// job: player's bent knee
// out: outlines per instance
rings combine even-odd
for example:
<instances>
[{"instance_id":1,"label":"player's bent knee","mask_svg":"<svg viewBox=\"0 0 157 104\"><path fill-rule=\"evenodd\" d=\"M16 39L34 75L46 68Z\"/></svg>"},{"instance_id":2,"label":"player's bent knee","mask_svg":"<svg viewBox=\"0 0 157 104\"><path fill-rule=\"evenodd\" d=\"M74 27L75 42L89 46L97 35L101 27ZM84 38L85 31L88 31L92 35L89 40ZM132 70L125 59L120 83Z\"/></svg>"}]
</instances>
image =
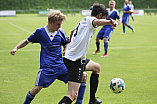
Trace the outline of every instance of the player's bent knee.
<instances>
[{"instance_id":1,"label":"player's bent knee","mask_svg":"<svg viewBox=\"0 0 157 104\"><path fill-rule=\"evenodd\" d=\"M96 72L96 74L99 74L100 72L101 67L100 64L97 63L95 66Z\"/></svg>"},{"instance_id":2,"label":"player's bent knee","mask_svg":"<svg viewBox=\"0 0 157 104\"><path fill-rule=\"evenodd\" d=\"M87 80L88 74L85 72L83 72L83 75L82 82L86 82Z\"/></svg>"},{"instance_id":3,"label":"player's bent knee","mask_svg":"<svg viewBox=\"0 0 157 104\"><path fill-rule=\"evenodd\" d=\"M103 38L104 42L107 42L109 40L107 38Z\"/></svg>"}]
</instances>

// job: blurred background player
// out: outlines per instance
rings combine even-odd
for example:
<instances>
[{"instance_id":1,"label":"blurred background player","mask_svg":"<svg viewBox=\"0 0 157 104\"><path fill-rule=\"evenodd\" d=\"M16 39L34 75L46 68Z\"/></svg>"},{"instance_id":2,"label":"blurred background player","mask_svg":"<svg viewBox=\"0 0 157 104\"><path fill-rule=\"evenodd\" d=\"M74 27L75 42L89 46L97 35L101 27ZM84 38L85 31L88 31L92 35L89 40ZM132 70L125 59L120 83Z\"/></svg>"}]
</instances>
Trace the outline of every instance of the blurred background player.
<instances>
[{"instance_id":1,"label":"blurred background player","mask_svg":"<svg viewBox=\"0 0 157 104\"><path fill-rule=\"evenodd\" d=\"M123 14L122 19L123 29L123 33L121 34L125 34L125 26L126 26L131 29L134 34L135 30L135 29L128 24L129 20L129 17L131 12L131 8L129 7L128 0L125 0L123 8Z\"/></svg>"},{"instance_id":2,"label":"blurred background player","mask_svg":"<svg viewBox=\"0 0 157 104\"><path fill-rule=\"evenodd\" d=\"M98 52L100 52L100 40L99 42L100 38L102 40L103 38L104 44L104 51L105 51L103 55L100 57L104 57L108 56L108 42L110 39L112 32L113 34L113 29L111 25L104 25L99 32L96 37L96 44L97 50L94 52L92 53L95 54ZM118 22L118 26L121 22L121 20L118 10L115 9L116 2L114 0L110 0L112 1L109 1L109 9L107 9L108 13L108 17L105 19L110 20L111 17L113 20L116 20L117 18Z\"/></svg>"},{"instance_id":3,"label":"blurred background player","mask_svg":"<svg viewBox=\"0 0 157 104\"><path fill-rule=\"evenodd\" d=\"M94 2L92 6L91 5L90 10L92 10L94 5L98 4Z\"/></svg>"},{"instance_id":4,"label":"blurred background player","mask_svg":"<svg viewBox=\"0 0 157 104\"><path fill-rule=\"evenodd\" d=\"M25 99L24 104L30 104L32 100L33 100L35 96L42 88L46 88L50 86L56 79L60 80L66 83L67 83L67 69L63 61L61 51L61 46L66 46L67 42L68 44L68 39L63 29L60 28L62 23L62 21L66 20L66 15L63 14L59 11L54 12L53 10L48 16L48 25L46 26L44 26L36 30L31 36L24 40L19 43L11 52L12 55L15 55L15 52L19 49L24 47L30 43L40 43L41 47L40 58L40 69L38 72L38 76L37 76L35 85L27 94ZM84 73L83 78L82 86L81 86L79 91L81 92L79 95L78 102L82 102L82 101L84 94L86 85L87 75L88 74Z\"/></svg>"},{"instance_id":5,"label":"blurred background player","mask_svg":"<svg viewBox=\"0 0 157 104\"><path fill-rule=\"evenodd\" d=\"M132 14L134 10L134 4L133 6L132 1L129 1L129 5L131 9L131 11L130 15L132 19L133 22L135 22L135 21Z\"/></svg>"}]
</instances>

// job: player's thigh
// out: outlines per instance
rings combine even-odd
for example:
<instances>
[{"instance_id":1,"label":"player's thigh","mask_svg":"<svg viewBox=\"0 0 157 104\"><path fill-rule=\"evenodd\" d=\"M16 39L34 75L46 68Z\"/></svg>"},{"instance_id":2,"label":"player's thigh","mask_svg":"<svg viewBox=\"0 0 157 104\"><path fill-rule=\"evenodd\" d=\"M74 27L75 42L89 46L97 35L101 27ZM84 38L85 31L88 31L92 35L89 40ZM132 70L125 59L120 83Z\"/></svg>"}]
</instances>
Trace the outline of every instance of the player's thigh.
<instances>
[{"instance_id":1,"label":"player's thigh","mask_svg":"<svg viewBox=\"0 0 157 104\"><path fill-rule=\"evenodd\" d=\"M106 29L101 29L98 33L96 37L97 38L101 39L102 41L103 37L104 33L105 34Z\"/></svg>"},{"instance_id":2,"label":"player's thigh","mask_svg":"<svg viewBox=\"0 0 157 104\"><path fill-rule=\"evenodd\" d=\"M104 35L103 36L103 40L105 41L109 41L110 38L113 31L113 29L111 28L107 28Z\"/></svg>"},{"instance_id":3,"label":"player's thigh","mask_svg":"<svg viewBox=\"0 0 157 104\"><path fill-rule=\"evenodd\" d=\"M100 64L97 63L91 60L90 60L86 66L85 71L92 71L97 74L101 73L100 72L100 68L101 68Z\"/></svg>"},{"instance_id":4,"label":"player's thigh","mask_svg":"<svg viewBox=\"0 0 157 104\"><path fill-rule=\"evenodd\" d=\"M128 24L129 20L129 17L125 17L124 19L123 17L122 23L127 24Z\"/></svg>"},{"instance_id":5,"label":"player's thigh","mask_svg":"<svg viewBox=\"0 0 157 104\"><path fill-rule=\"evenodd\" d=\"M57 72L53 71L55 72L51 72L44 70L40 69L38 73L38 75L36 79L35 85L38 86L43 86L43 88L45 88L51 85L58 76Z\"/></svg>"}]
</instances>

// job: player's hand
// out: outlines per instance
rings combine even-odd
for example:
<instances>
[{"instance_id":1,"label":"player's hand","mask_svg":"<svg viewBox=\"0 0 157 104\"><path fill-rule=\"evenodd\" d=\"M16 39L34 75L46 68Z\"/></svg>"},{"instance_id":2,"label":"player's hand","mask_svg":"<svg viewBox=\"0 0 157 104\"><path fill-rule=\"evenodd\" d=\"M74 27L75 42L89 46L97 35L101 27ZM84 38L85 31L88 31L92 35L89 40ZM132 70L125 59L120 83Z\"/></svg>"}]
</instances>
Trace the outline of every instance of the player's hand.
<instances>
[{"instance_id":1,"label":"player's hand","mask_svg":"<svg viewBox=\"0 0 157 104\"><path fill-rule=\"evenodd\" d=\"M68 41L70 44L71 40L74 30L72 30L70 36L69 38L68 36Z\"/></svg>"},{"instance_id":2,"label":"player's hand","mask_svg":"<svg viewBox=\"0 0 157 104\"><path fill-rule=\"evenodd\" d=\"M110 18L110 24L111 24L113 29L115 29L118 25L118 23L114 20Z\"/></svg>"},{"instance_id":3,"label":"player's hand","mask_svg":"<svg viewBox=\"0 0 157 104\"><path fill-rule=\"evenodd\" d=\"M68 43L72 42L71 41L70 37L66 37L68 38Z\"/></svg>"},{"instance_id":4,"label":"player's hand","mask_svg":"<svg viewBox=\"0 0 157 104\"><path fill-rule=\"evenodd\" d=\"M15 47L10 53L13 55L15 55L15 53L17 50Z\"/></svg>"},{"instance_id":5,"label":"player's hand","mask_svg":"<svg viewBox=\"0 0 157 104\"><path fill-rule=\"evenodd\" d=\"M63 54L64 57L65 55L65 51L64 50L62 54Z\"/></svg>"}]
</instances>

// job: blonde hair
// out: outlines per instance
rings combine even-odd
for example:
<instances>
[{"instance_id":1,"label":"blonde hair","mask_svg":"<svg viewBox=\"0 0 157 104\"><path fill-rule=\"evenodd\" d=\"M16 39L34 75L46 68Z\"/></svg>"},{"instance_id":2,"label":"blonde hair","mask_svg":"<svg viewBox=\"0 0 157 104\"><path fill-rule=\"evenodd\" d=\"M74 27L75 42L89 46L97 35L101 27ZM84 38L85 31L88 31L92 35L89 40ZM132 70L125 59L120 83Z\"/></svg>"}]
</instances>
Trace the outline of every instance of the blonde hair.
<instances>
[{"instance_id":1,"label":"blonde hair","mask_svg":"<svg viewBox=\"0 0 157 104\"><path fill-rule=\"evenodd\" d=\"M50 22L50 21L54 23L56 21L66 21L66 15L65 15L58 10L53 10L51 9L48 15L48 22Z\"/></svg>"},{"instance_id":2,"label":"blonde hair","mask_svg":"<svg viewBox=\"0 0 157 104\"><path fill-rule=\"evenodd\" d=\"M113 0L110 0L109 3L109 5L112 1L115 5L117 3Z\"/></svg>"}]
</instances>

